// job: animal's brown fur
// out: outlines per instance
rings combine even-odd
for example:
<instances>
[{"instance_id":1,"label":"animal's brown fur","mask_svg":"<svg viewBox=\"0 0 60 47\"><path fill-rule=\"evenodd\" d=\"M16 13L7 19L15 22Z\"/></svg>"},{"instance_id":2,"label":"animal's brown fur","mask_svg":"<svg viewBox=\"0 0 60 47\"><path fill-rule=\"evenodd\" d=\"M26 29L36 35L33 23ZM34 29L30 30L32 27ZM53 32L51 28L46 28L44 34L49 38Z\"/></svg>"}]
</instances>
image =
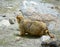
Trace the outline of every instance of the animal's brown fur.
<instances>
[{"instance_id":1,"label":"animal's brown fur","mask_svg":"<svg viewBox=\"0 0 60 47\"><path fill-rule=\"evenodd\" d=\"M48 29L45 23L41 21L42 22L37 21L33 21L24 19L25 18L21 15L17 15L17 17L16 18L19 25L20 33L20 35L25 35L25 33L27 33L31 35L42 36L43 35L47 35L47 33L50 37L54 37L54 36L50 34Z\"/></svg>"}]
</instances>

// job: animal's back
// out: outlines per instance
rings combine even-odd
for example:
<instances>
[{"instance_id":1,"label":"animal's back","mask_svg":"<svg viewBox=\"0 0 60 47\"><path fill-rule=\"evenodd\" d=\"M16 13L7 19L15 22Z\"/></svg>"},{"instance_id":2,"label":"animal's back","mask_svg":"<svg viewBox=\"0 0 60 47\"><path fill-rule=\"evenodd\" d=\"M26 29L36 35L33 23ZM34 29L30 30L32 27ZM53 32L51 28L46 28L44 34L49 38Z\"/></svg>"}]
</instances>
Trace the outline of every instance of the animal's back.
<instances>
[{"instance_id":1,"label":"animal's back","mask_svg":"<svg viewBox=\"0 0 60 47\"><path fill-rule=\"evenodd\" d=\"M46 29L46 24L42 22L37 21L33 21L25 20L24 22L24 26L25 32L27 32L31 34L36 35L41 33L41 34L45 31L42 31Z\"/></svg>"}]
</instances>

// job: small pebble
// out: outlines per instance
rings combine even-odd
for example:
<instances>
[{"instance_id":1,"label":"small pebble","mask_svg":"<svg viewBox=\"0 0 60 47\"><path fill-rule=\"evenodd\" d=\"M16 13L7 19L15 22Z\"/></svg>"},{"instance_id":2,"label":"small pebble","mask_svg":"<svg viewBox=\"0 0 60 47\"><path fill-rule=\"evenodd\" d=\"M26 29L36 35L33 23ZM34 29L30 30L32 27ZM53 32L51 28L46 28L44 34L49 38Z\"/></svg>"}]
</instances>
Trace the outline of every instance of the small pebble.
<instances>
[{"instance_id":1,"label":"small pebble","mask_svg":"<svg viewBox=\"0 0 60 47\"><path fill-rule=\"evenodd\" d=\"M6 15L3 15L3 17L6 17Z\"/></svg>"},{"instance_id":2,"label":"small pebble","mask_svg":"<svg viewBox=\"0 0 60 47\"><path fill-rule=\"evenodd\" d=\"M14 20L13 19L9 19L10 24L14 24Z\"/></svg>"}]
</instances>

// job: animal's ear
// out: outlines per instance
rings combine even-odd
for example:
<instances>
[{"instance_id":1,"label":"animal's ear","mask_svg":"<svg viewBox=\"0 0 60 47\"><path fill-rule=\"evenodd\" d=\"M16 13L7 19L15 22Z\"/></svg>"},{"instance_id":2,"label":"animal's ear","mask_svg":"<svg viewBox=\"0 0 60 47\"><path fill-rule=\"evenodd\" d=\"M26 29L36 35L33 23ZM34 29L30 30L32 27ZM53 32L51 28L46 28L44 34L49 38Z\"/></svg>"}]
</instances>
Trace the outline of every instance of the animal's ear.
<instances>
[{"instance_id":1,"label":"animal's ear","mask_svg":"<svg viewBox=\"0 0 60 47\"><path fill-rule=\"evenodd\" d=\"M15 17L18 19L21 17L18 15Z\"/></svg>"}]
</instances>

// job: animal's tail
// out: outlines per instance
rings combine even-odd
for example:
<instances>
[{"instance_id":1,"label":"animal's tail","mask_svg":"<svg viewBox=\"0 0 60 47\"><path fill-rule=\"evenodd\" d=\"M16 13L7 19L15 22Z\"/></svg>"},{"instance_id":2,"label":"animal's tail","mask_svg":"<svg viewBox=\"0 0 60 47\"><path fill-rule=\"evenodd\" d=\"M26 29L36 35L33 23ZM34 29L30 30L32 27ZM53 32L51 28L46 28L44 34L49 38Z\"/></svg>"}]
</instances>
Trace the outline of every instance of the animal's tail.
<instances>
[{"instance_id":1,"label":"animal's tail","mask_svg":"<svg viewBox=\"0 0 60 47\"><path fill-rule=\"evenodd\" d=\"M50 30L46 30L47 34L52 38L54 38L54 35L53 34L48 31Z\"/></svg>"}]
</instances>

